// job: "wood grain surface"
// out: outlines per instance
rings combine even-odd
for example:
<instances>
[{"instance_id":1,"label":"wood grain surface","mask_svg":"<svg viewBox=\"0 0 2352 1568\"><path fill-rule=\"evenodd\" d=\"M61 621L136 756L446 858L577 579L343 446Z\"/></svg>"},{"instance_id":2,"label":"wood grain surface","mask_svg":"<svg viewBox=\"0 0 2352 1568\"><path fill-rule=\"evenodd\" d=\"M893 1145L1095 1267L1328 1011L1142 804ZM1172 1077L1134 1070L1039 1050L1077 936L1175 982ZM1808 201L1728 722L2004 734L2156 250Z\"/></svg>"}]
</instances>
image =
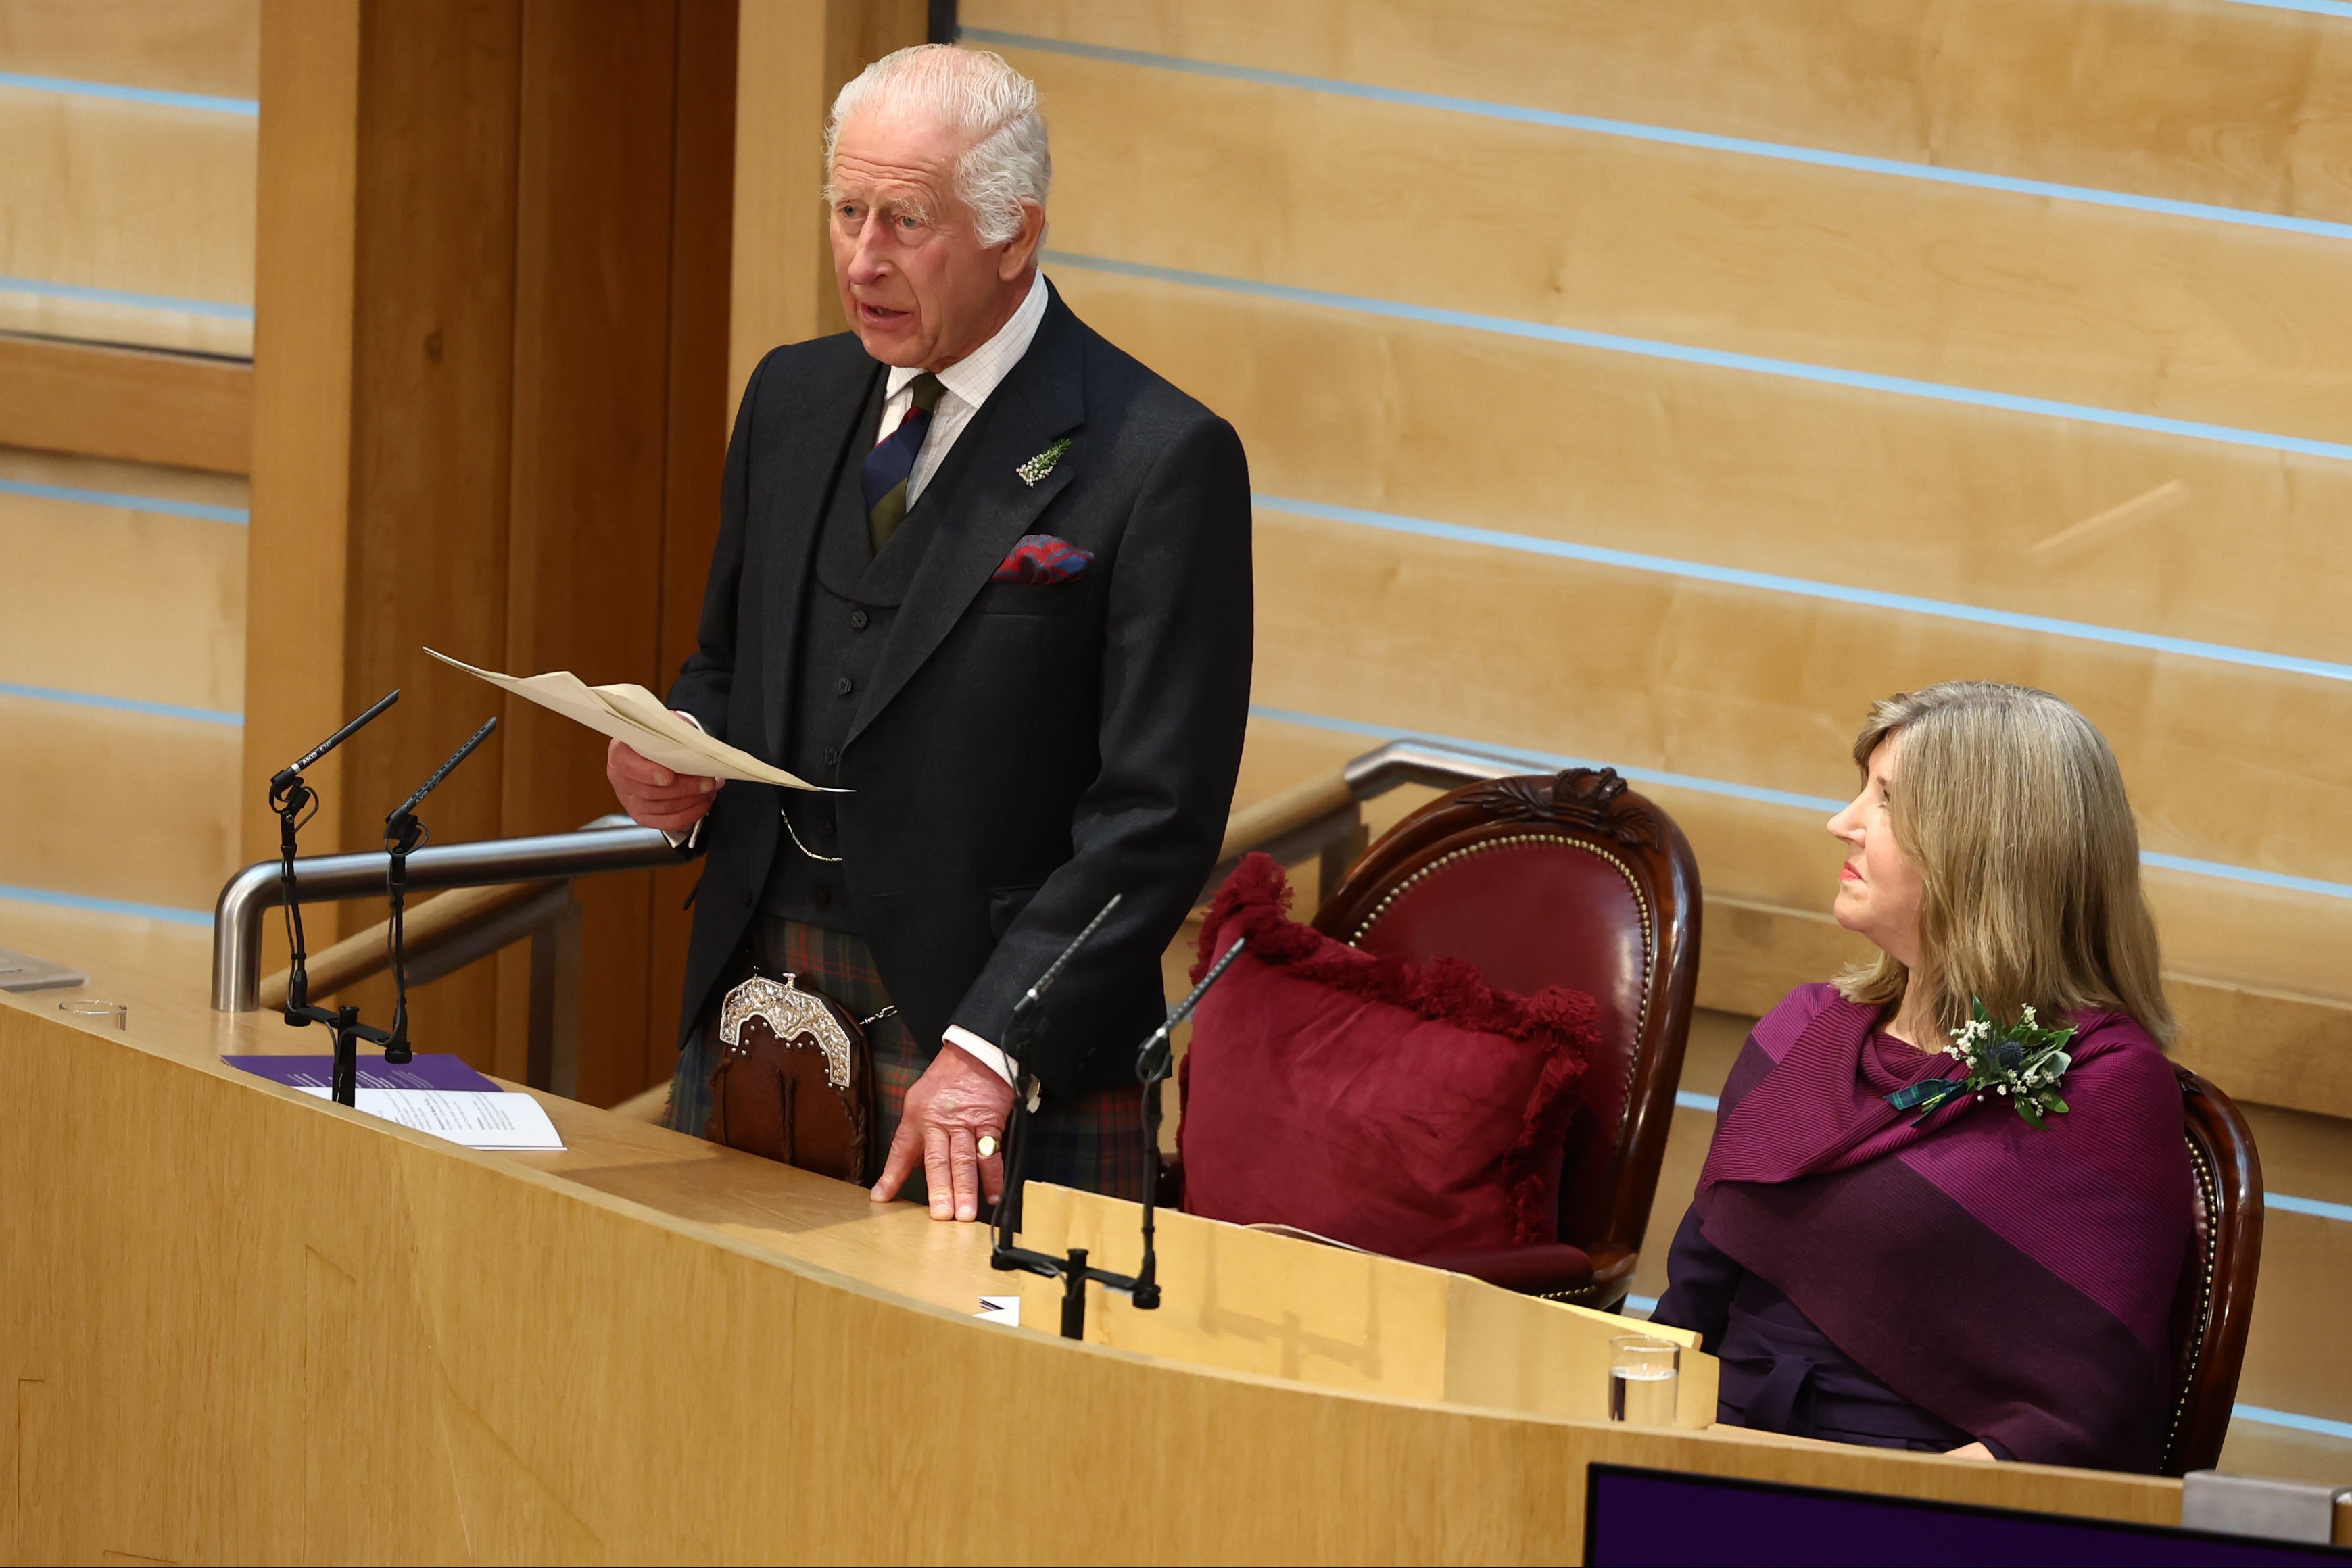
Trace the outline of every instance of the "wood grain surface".
<instances>
[{"instance_id":1,"label":"wood grain surface","mask_svg":"<svg viewBox=\"0 0 2352 1568\"><path fill-rule=\"evenodd\" d=\"M0 273L17 278L233 307L251 307L255 263L256 119L251 116L0 84L0 144L11 149L0 168ZM253 320L244 316L0 289L0 329L242 357L252 353Z\"/></svg>"},{"instance_id":2,"label":"wood grain surface","mask_svg":"<svg viewBox=\"0 0 2352 1568\"><path fill-rule=\"evenodd\" d=\"M89 499L0 490L0 558L6 560L12 613L0 617L0 668L11 683L235 713L243 705L246 539L244 528L234 520L176 515L163 508L184 503L241 514L247 501L242 479L79 458L0 450L0 483L76 492Z\"/></svg>"},{"instance_id":3,"label":"wood grain surface","mask_svg":"<svg viewBox=\"0 0 2352 1568\"><path fill-rule=\"evenodd\" d=\"M2177 1482L1865 1451L1800 1449L1716 1432L1634 1432L1543 1415L1331 1390L978 1323L963 1302L989 1280L979 1228L936 1224L907 1205L877 1209L858 1191L564 1102L546 1101L571 1146L563 1155L472 1155L218 1066L216 1053L284 1041L282 1028L205 1013L192 988L131 986L129 1034L78 1029L44 999L0 998L0 1094L22 1131L0 1145L0 1247L7 1260L0 1334L16 1407L0 1437L21 1501L0 1521L5 1560L29 1563L121 1553L175 1562L404 1560L1565 1561L1579 1552L1583 1466L1595 1458L2161 1522L2178 1519Z\"/></svg>"},{"instance_id":4,"label":"wood grain surface","mask_svg":"<svg viewBox=\"0 0 2352 1568\"><path fill-rule=\"evenodd\" d=\"M1713 0L1670 0L1633 6L1596 0L1525 7L1507 0L1307 0L1274 6L1245 0L963 0L962 24L1349 81L1927 164L2341 222L2352 220L2352 40L2330 16L2200 0L1834 0L1828 4L1721 5Z\"/></svg>"}]
</instances>

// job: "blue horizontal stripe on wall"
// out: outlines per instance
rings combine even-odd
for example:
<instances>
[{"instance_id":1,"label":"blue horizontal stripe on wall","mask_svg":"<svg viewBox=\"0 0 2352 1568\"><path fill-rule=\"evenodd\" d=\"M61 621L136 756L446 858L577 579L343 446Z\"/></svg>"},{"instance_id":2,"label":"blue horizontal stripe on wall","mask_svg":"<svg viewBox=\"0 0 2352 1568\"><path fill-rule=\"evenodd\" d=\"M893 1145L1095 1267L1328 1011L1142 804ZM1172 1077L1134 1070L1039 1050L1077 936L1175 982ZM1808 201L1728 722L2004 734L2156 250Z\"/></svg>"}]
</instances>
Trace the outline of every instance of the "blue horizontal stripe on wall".
<instances>
[{"instance_id":1,"label":"blue horizontal stripe on wall","mask_svg":"<svg viewBox=\"0 0 2352 1568\"><path fill-rule=\"evenodd\" d=\"M1501 760L1529 762L1554 771L1563 768L1613 767L1628 781L1682 789L1771 805L1790 807L1831 814L1845 807L1846 801L1732 782L1580 758L1287 709L1253 703L1249 709L1251 716L1383 741L1407 739L1486 754Z\"/></svg>"},{"instance_id":2,"label":"blue horizontal stripe on wall","mask_svg":"<svg viewBox=\"0 0 2352 1568\"><path fill-rule=\"evenodd\" d=\"M1070 253L1047 251L1045 259L1052 265L1395 319L1497 334L1609 352L2011 413L2016 413L2336 460L2352 460L2352 444L2159 416L1591 330Z\"/></svg>"},{"instance_id":3,"label":"blue horizontal stripe on wall","mask_svg":"<svg viewBox=\"0 0 2352 1568\"><path fill-rule=\"evenodd\" d=\"M147 716L172 718L240 727L244 720L241 713L0 682L0 695L129 713Z\"/></svg>"},{"instance_id":4,"label":"blue horizontal stripe on wall","mask_svg":"<svg viewBox=\"0 0 2352 1568\"><path fill-rule=\"evenodd\" d=\"M2328 16L2352 19L2352 0L2228 0L2231 3Z\"/></svg>"},{"instance_id":5,"label":"blue horizontal stripe on wall","mask_svg":"<svg viewBox=\"0 0 2352 1568\"><path fill-rule=\"evenodd\" d=\"M125 85L0 71L0 87L5 87L163 107L185 109L257 118L259 107L257 99L157 89Z\"/></svg>"},{"instance_id":6,"label":"blue horizontal stripe on wall","mask_svg":"<svg viewBox=\"0 0 2352 1568\"><path fill-rule=\"evenodd\" d=\"M1528 762L1548 769L1612 767L1627 780L1832 814L1844 807L1845 801L1739 783L1600 761L1252 703L1249 713L1254 717L1382 741L1403 739L1479 753L1503 760ZM2282 887L2326 897L2352 900L2352 883L2296 877L2228 863L2143 852L2143 862L2217 879Z\"/></svg>"},{"instance_id":7,"label":"blue horizontal stripe on wall","mask_svg":"<svg viewBox=\"0 0 2352 1568\"><path fill-rule=\"evenodd\" d=\"M976 28L962 28L960 37L980 43L1387 103L1613 137L2040 198L2060 200L2336 238L2352 238L2352 225L2232 207L2007 176L1770 141L1722 135L1116 47Z\"/></svg>"},{"instance_id":8,"label":"blue horizontal stripe on wall","mask_svg":"<svg viewBox=\"0 0 2352 1568\"><path fill-rule=\"evenodd\" d=\"M2352 1423L2242 1404L2233 1406L2233 1417L2352 1441Z\"/></svg>"},{"instance_id":9,"label":"blue horizontal stripe on wall","mask_svg":"<svg viewBox=\"0 0 2352 1568\"><path fill-rule=\"evenodd\" d=\"M1717 1096L1685 1091L1677 1091L1675 1103L1677 1107L1715 1114L1719 1112L1719 1100Z\"/></svg>"},{"instance_id":10,"label":"blue horizontal stripe on wall","mask_svg":"<svg viewBox=\"0 0 2352 1568\"><path fill-rule=\"evenodd\" d=\"M2352 1221L2352 1206L2275 1193L2266 1193L2265 1205L2271 1209L2339 1221Z\"/></svg>"},{"instance_id":11,"label":"blue horizontal stripe on wall","mask_svg":"<svg viewBox=\"0 0 2352 1568\"><path fill-rule=\"evenodd\" d=\"M211 912L47 890L0 884L0 899L89 913L139 917L207 928L214 925Z\"/></svg>"},{"instance_id":12,"label":"blue horizontal stripe on wall","mask_svg":"<svg viewBox=\"0 0 2352 1568\"><path fill-rule=\"evenodd\" d=\"M219 302L10 277L0 277L0 290L141 309L164 310L250 322L255 319L252 307Z\"/></svg>"},{"instance_id":13,"label":"blue horizontal stripe on wall","mask_svg":"<svg viewBox=\"0 0 2352 1568\"><path fill-rule=\"evenodd\" d=\"M1255 493L1255 503L1267 508L1325 520L1677 577L2140 649L2339 681L2352 681L2352 665L2000 610L1570 542L1541 537Z\"/></svg>"},{"instance_id":14,"label":"blue horizontal stripe on wall","mask_svg":"<svg viewBox=\"0 0 2352 1568\"><path fill-rule=\"evenodd\" d=\"M0 494L121 508L242 525L250 523L248 509L203 504L148 496L0 478Z\"/></svg>"}]
</instances>

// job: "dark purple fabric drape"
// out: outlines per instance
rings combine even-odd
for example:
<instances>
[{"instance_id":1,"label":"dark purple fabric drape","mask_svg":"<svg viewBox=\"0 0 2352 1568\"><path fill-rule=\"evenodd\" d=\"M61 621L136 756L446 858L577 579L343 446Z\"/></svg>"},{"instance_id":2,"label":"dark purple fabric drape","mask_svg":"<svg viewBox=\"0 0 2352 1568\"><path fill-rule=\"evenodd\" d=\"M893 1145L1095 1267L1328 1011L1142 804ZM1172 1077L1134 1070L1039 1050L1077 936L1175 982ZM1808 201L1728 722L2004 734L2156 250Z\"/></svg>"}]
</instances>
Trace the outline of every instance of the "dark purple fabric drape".
<instances>
[{"instance_id":1,"label":"dark purple fabric drape","mask_svg":"<svg viewBox=\"0 0 2352 1568\"><path fill-rule=\"evenodd\" d=\"M1927 1077L1963 1077L1962 1064L1875 1032L1875 1013L1822 985L1799 988L1757 1025L1732 1070L1695 1204L1706 1239L1784 1293L1852 1359L1908 1400L2029 1461L2152 1471L2162 1458L2172 1380L2169 1315L2193 1231L2193 1191L2179 1091L2159 1047L2130 1019L2113 1013L2082 1017L2062 1092L2072 1109L2037 1132L1998 1098L1960 1101L1916 1129L1884 1096Z\"/></svg>"}]
</instances>

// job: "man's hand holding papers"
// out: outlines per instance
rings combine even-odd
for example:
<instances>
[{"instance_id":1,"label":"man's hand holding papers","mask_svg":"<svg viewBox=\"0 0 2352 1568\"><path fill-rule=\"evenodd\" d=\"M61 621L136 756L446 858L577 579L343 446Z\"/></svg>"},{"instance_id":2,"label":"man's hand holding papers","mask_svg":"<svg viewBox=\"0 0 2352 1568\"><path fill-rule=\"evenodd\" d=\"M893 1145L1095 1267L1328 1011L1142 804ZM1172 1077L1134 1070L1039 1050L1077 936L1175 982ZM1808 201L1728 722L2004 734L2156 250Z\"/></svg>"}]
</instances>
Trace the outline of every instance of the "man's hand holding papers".
<instances>
[{"instance_id":1,"label":"man's hand holding papers","mask_svg":"<svg viewBox=\"0 0 2352 1568\"><path fill-rule=\"evenodd\" d=\"M676 835L685 833L705 816L721 782L735 779L799 789L819 789L708 734L690 718L668 709L648 689L628 683L590 687L567 671L520 677L479 669L426 648L431 656L609 737L608 775L622 803L636 822Z\"/></svg>"},{"instance_id":2,"label":"man's hand holding papers","mask_svg":"<svg viewBox=\"0 0 2352 1568\"><path fill-rule=\"evenodd\" d=\"M673 835L686 833L708 813L722 780L708 775L679 774L653 761L617 737L608 744L607 775L622 806L635 821Z\"/></svg>"}]
</instances>

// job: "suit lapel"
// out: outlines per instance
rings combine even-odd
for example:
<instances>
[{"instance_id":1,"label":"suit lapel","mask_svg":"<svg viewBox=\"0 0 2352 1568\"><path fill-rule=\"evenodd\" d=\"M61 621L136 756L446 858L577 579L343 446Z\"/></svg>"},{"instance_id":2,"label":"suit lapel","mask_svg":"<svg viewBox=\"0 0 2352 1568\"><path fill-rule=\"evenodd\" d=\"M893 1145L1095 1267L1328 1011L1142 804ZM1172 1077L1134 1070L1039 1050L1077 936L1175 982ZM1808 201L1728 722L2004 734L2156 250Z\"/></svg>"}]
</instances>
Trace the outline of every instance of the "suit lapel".
<instances>
[{"instance_id":1,"label":"suit lapel","mask_svg":"<svg viewBox=\"0 0 2352 1568\"><path fill-rule=\"evenodd\" d=\"M894 622L889 642L848 735L853 743L934 653L1003 560L1076 473L1083 450L1076 448L1033 486L1019 477L1020 466L1084 424L1084 341L1076 321L1055 292L1031 347L958 442L957 458L965 442L976 442L951 496L924 497L950 504L954 516L938 519L940 526Z\"/></svg>"},{"instance_id":2,"label":"suit lapel","mask_svg":"<svg viewBox=\"0 0 2352 1568\"><path fill-rule=\"evenodd\" d=\"M835 489L855 480L845 476L852 462L863 456L868 444L857 440L862 426L869 437L879 416L876 396L885 367L861 355L848 385L828 389L786 413L779 476L773 486L769 553L761 596L769 616L763 652L762 689L767 757L781 762L785 757L791 704L797 688L794 666L800 644L799 625L804 612L806 581Z\"/></svg>"}]
</instances>

